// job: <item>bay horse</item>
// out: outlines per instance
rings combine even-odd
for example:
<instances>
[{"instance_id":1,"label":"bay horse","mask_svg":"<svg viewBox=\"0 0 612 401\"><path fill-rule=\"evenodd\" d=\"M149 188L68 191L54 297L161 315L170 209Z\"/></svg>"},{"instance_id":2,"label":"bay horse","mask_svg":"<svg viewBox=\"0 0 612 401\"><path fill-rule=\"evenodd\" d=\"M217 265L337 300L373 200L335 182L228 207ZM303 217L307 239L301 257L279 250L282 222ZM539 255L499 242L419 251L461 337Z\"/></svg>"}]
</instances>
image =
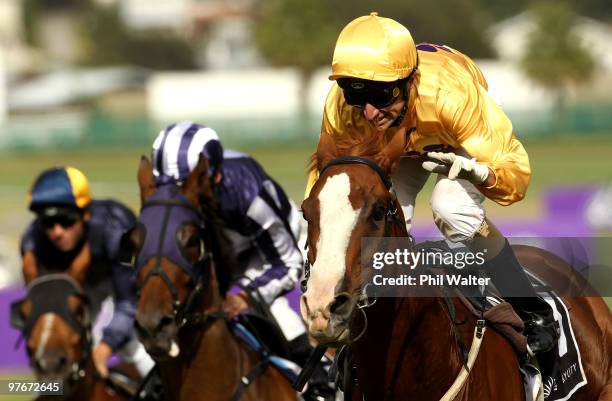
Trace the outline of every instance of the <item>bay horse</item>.
<instances>
[{"instance_id":1,"label":"bay horse","mask_svg":"<svg viewBox=\"0 0 612 401\"><path fill-rule=\"evenodd\" d=\"M136 330L141 341L158 366L166 398L170 400L206 401L269 400L295 400L297 395L289 383L278 370L268 365L260 355L246 347L232 332L222 308L223 297L219 287L216 264L227 263L219 236L219 229L212 206L213 199L208 173L208 162L202 155L196 167L182 185L169 184L156 189L150 161L143 155L138 173L142 209L138 224L128 235L127 247L132 249L137 270L137 283L140 293L136 316ZM224 269L232 266L220 265Z\"/></svg>"},{"instance_id":2,"label":"bay horse","mask_svg":"<svg viewBox=\"0 0 612 401\"><path fill-rule=\"evenodd\" d=\"M321 174L302 206L304 217L308 223L308 261L310 269L307 287L301 299L301 310L311 335L321 344L335 346L347 343L354 357L359 390L364 400L473 401L493 400L518 401L526 399L519 369L519 358L509 343L496 330L488 330L481 340L480 350L465 382L457 389L453 384L464 368L460 357L453 326L457 327L468 349L472 346L477 319L458 298L452 298L450 305L445 303L441 293L439 297L415 297L377 298L374 304L363 295L362 237L406 237L407 233L399 203L390 188L390 176L404 149L406 134L399 130L395 136L384 141L356 142L342 150L322 134L313 162ZM606 304L599 297L563 298L571 314L571 323L577 339L588 384L577 391L570 399L583 401L612 400L612 317ZM514 249L522 264L545 280L555 276L570 277L573 270L560 259L542 249L521 246ZM454 322L463 322L459 325L451 323L450 308L455 310ZM355 391L353 399L361 399Z\"/></svg>"},{"instance_id":3,"label":"bay horse","mask_svg":"<svg viewBox=\"0 0 612 401\"><path fill-rule=\"evenodd\" d=\"M91 356L93 345L89 301L83 289L85 276L90 260L89 247L87 243L65 272L39 272L32 254L27 252L24 258L24 275L27 285L27 292L24 299L14 302L11 306L11 324L22 332L31 366L38 381L58 381L62 383L62 395L39 395L36 400L51 400L74 401L88 400L95 401L118 401L131 399L137 387L138 373L132 365L122 364L116 368L127 377L117 377L116 371L111 370L109 377L104 380L97 374Z\"/></svg>"}]
</instances>

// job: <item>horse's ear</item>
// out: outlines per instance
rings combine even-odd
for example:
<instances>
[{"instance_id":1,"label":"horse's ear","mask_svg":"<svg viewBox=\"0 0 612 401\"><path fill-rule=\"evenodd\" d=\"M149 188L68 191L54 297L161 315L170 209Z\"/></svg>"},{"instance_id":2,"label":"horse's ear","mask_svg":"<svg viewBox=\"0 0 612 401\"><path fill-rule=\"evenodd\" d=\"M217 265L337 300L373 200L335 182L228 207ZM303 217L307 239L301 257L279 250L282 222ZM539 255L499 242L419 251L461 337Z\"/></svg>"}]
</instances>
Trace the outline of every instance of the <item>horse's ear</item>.
<instances>
[{"instance_id":1,"label":"horse's ear","mask_svg":"<svg viewBox=\"0 0 612 401\"><path fill-rule=\"evenodd\" d=\"M151 163L147 157L143 155L140 162L138 172L138 181L140 189L141 201L141 205L155 190L155 182L153 174L153 168Z\"/></svg>"},{"instance_id":2,"label":"horse's ear","mask_svg":"<svg viewBox=\"0 0 612 401\"><path fill-rule=\"evenodd\" d=\"M212 190L210 181L208 178L209 163L206 157L200 152L198 162L190 174L185 181L184 188L184 192L186 196L191 197L192 200L197 203L200 197L210 195L212 194Z\"/></svg>"},{"instance_id":3,"label":"horse's ear","mask_svg":"<svg viewBox=\"0 0 612 401\"><path fill-rule=\"evenodd\" d=\"M338 153L336 145L334 141L330 135L324 132L321 132L316 154L318 171L320 170L328 163L332 160L338 158Z\"/></svg>"},{"instance_id":4,"label":"horse's ear","mask_svg":"<svg viewBox=\"0 0 612 401\"><path fill-rule=\"evenodd\" d=\"M406 136L407 128L403 127L398 129L391 139L383 149L382 152L378 155L377 160L378 164L389 174L393 173L398 164L400 157L404 153L407 141L407 134Z\"/></svg>"}]
</instances>

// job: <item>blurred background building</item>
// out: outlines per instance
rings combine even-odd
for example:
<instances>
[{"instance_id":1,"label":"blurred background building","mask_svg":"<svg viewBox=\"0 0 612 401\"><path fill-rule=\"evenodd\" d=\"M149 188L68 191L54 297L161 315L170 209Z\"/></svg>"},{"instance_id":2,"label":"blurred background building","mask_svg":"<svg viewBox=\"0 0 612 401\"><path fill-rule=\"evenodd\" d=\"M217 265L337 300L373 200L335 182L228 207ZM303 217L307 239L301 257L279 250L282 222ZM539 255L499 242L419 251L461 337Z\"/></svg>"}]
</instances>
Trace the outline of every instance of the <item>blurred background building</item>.
<instances>
[{"instance_id":1,"label":"blurred background building","mask_svg":"<svg viewBox=\"0 0 612 401\"><path fill-rule=\"evenodd\" d=\"M490 85L490 91L511 118L517 135L529 150L534 175L526 200L506 209L489 202L489 213L509 234L574 236L612 233L612 216L608 183L612 182L612 5L609 0L428 1L256 0L0 0L0 287L20 287L19 236L32 217L27 210L27 192L32 181L41 170L55 164L74 164L90 177L95 197L114 197L138 209L137 187L134 181L139 154L148 154L152 140L162 126L179 119L190 119L216 128L225 145L253 153L299 204L303 194L306 164L318 137L324 101L331 82L327 80L335 41L342 27L352 19L374 10L408 26L417 42L445 43L476 59ZM427 203L431 182L418 200L417 217L425 234L431 226L431 214ZM6 306L0 303L0 326L6 323Z\"/></svg>"}]
</instances>

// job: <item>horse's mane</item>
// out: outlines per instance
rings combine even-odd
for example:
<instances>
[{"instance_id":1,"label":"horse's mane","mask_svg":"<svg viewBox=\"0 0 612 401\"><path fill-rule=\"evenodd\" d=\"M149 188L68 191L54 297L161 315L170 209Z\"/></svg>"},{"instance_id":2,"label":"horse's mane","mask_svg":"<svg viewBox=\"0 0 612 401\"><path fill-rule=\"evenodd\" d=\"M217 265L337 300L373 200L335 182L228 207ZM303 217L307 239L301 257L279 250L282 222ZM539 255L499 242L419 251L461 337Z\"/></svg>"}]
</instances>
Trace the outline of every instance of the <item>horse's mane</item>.
<instances>
[{"instance_id":1,"label":"horse's mane","mask_svg":"<svg viewBox=\"0 0 612 401\"><path fill-rule=\"evenodd\" d=\"M230 240L223 228L227 225L220 215L217 203L214 198L206 197L200 197L200 207L208 226L212 228L213 232L211 236L213 257L214 259L216 274L221 295L225 297L237 268L237 261L234 255L231 251L232 247Z\"/></svg>"},{"instance_id":2,"label":"horse's mane","mask_svg":"<svg viewBox=\"0 0 612 401\"><path fill-rule=\"evenodd\" d=\"M372 160L388 170L391 170L391 161L388 160L385 150L389 139L386 135L364 135L359 133L349 132L350 133L333 138L332 141L320 141L316 151L310 157L307 165L308 173L315 171L320 171L326 161L325 157L332 153L335 158L349 156L357 156L367 158ZM321 136L329 134L322 132Z\"/></svg>"}]
</instances>

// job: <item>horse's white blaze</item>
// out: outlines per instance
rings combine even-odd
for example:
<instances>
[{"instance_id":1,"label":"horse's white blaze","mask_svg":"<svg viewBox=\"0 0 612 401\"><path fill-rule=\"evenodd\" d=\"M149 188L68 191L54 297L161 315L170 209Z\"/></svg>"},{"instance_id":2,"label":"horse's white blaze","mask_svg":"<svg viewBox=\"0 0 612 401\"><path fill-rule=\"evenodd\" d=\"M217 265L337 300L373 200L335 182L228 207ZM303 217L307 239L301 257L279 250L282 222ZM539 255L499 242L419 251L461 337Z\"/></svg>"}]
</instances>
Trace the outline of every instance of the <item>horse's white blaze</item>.
<instances>
[{"instance_id":1,"label":"horse's white blaze","mask_svg":"<svg viewBox=\"0 0 612 401\"><path fill-rule=\"evenodd\" d=\"M50 336L54 318L55 317L53 313L47 313L43 315L43 326L39 342L36 351L35 355L37 359L40 359L44 354L47 343Z\"/></svg>"},{"instance_id":2,"label":"horse's white blaze","mask_svg":"<svg viewBox=\"0 0 612 401\"><path fill-rule=\"evenodd\" d=\"M350 178L345 172L328 178L318 197L320 204L320 234L316 245L317 259L311 267L310 275L306 297L311 311L323 311L333 301L335 288L344 276L346 268L345 259L348 244L361 209L354 210L349 199L350 189Z\"/></svg>"}]
</instances>

